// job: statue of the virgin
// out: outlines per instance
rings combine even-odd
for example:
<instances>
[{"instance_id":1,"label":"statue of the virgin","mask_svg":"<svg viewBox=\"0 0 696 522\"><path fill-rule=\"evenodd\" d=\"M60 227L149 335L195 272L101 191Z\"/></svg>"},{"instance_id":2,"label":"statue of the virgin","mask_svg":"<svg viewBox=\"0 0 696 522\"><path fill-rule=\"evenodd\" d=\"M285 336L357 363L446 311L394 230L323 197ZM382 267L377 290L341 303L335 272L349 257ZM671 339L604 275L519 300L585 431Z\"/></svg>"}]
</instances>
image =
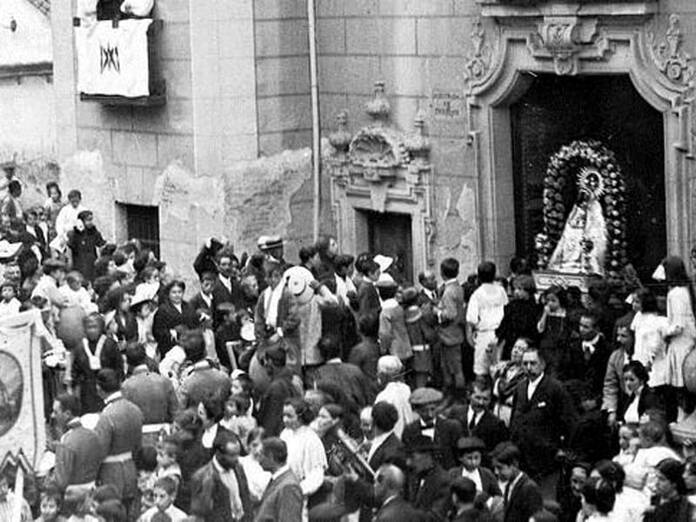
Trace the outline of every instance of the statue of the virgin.
<instances>
[{"instance_id":1,"label":"statue of the virgin","mask_svg":"<svg viewBox=\"0 0 696 522\"><path fill-rule=\"evenodd\" d=\"M603 179L597 170L585 168L578 174L578 198L568 217L561 237L549 261L548 268L550 270L566 273L593 274L604 275L604 268L607 245L607 228L601 205L599 200L604 191Z\"/></svg>"}]
</instances>

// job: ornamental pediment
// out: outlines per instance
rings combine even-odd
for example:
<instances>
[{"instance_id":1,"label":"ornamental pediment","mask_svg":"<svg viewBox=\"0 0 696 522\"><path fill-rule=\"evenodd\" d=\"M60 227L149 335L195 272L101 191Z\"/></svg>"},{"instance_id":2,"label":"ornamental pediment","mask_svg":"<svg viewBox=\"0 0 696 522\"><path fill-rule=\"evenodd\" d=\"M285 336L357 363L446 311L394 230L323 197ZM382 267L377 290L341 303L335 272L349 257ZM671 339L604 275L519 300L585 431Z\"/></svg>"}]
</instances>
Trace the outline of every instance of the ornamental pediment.
<instances>
[{"instance_id":1,"label":"ornamental pediment","mask_svg":"<svg viewBox=\"0 0 696 522\"><path fill-rule=\"evenodd\" d=\"M403 136L397 131L389 127L370 126L360 130L350 142L348 155L351 163L356 166L387 169L397 168L410 162L410 156L405 144Z\"/></svg>"}]
</instances>

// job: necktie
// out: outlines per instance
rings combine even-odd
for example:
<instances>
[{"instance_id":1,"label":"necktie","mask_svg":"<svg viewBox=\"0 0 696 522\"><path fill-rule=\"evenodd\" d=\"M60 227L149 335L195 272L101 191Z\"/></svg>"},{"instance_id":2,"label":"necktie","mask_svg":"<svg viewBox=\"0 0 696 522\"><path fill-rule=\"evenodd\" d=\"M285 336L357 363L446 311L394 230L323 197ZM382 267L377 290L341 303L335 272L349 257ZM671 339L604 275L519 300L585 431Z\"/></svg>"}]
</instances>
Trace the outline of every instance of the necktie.
<instances>
[{"instance_id":1,"label":"necktie","mask_svg":"<svg viewBox=\"0 0 696 522\"><path fill-rule=\"evenodd\" d=\"M506 508L509 502L509 498L511 487L513 481L511 480L506 484L504 494L504 504Z\"/></svg>"},{"instance_id":2,"label":"necktie","mask_svg":"<svg viewBox=\"0 0 696 522\"><path fill-rule=\"evenodd\" d=\"M475 412L472 416L468 426L470 432L473 431L476 426L476 415Z\"/></svg>"}]
</instances>

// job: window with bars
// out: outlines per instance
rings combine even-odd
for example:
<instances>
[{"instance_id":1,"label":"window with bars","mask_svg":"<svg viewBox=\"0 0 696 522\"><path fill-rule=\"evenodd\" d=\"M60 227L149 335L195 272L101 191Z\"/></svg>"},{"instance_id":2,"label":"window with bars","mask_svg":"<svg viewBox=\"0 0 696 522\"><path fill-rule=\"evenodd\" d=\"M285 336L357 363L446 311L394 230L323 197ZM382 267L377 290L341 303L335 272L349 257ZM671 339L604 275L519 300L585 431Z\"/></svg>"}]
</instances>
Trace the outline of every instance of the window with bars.
<instances>
[{"instance_id":1,"label":"window with bars","mask_svg":"<svg viewBox=\"0 0 696 522\"><path fill-rule=\"evenodd\" d=\"M127 204L119 204L124 212L126 221L128 237L130 239L138 239L144 248L152 250L159 259L160 252L159 223L158 207Z\"/></svg>"}]
</instances>

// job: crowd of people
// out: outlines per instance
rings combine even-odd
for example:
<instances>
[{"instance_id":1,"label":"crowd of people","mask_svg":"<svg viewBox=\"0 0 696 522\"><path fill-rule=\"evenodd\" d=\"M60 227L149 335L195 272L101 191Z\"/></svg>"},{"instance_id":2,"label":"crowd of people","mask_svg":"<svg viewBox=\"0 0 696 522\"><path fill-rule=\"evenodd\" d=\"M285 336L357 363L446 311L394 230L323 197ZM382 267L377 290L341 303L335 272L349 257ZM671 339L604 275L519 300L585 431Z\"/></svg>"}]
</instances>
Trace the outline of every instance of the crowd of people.
<instances>
[{"instance_id":1,"label":"crowd of people","mask_svg":"<svg viewBox=\"0 0 696 522\"><path fill-rule=\"evenodd\" d=\"M135 239L119 245L105 241L75 189L64 204L59 185L49 184L46 205L23 212L14 180L9 182L0 222L7 255L0 293L0 317L35 308L41 312L48 455L45 464L16 483L16 469L8 463L0 475L0 521L21 510L21 520L62 521L435 521L690 521L696 504L696 453L691 442L675 436L670 428L693 412L694 402L681 370L696 341L693 288L682 259L665 258L648 287L631 277L619 284L595 278L586 292L552 286L539 292L525 259L512 259L508 277L500 277L493 262L484 262L462 284L457 259L444 258L437 270L418 274L417 285L401 278L393 259L378 253L346 254L330 235L300 249L295 265L286 262L282 237L261 236L257 252L236 256L231 245L211 237L192 263L200 283L192 290Z\"/></svg>"}]
</instances>

